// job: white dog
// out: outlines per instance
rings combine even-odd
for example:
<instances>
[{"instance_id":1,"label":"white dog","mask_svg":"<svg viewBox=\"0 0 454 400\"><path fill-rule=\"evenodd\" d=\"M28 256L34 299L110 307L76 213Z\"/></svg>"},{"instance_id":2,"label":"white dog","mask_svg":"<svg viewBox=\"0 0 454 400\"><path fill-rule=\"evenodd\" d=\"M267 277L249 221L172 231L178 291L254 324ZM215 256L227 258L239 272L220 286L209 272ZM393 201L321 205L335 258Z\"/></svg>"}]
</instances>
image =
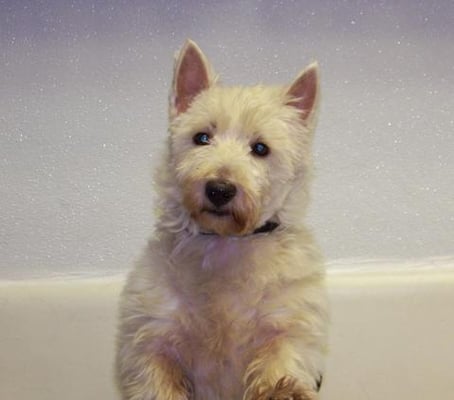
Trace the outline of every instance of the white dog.
<instances>
[{"instance_id":1,"label":"white dog","mask_svg":"<svg viewBox=\"0 0 454 400\"><path fill-rule=\"evenodd\" d=\"M123 400L316 400L322 377L327 335L327 305L324 287L324 273L317 248L310 234L301 224L308 200L308 186L311 174L311 145L319 95L318 68L314 63L301 72L293 83L284 87L255 86L251 87L224 87L219 84L205 56L194 42L188 40L177 57L170 103L170 133L167 157L157 175L160 200L155 234L136 267L130 275L122 296L117 359L118 381Z\"/></svg>"}]
</instances>

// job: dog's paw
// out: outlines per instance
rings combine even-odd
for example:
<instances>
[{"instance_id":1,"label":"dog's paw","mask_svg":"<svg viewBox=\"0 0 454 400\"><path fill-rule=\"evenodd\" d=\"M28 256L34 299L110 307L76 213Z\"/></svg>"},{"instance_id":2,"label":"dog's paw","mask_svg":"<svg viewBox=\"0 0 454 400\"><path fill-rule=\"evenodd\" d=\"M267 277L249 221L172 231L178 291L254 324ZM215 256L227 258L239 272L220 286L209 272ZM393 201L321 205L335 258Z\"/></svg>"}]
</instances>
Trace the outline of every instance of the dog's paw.
<instances>
[{"instance_id":1,"label":"dog's paw","mask_svg":"<svg viewBox=\"0 0 454 400\"><path fill-rule=\"evenodd\" d=\"M306 389L299 385L297 381L293 378L286 376L284 376L277 382L275 386L258 394L253 400L316 400L317 396L315 392Z\"/></svg>"}]
</instances>

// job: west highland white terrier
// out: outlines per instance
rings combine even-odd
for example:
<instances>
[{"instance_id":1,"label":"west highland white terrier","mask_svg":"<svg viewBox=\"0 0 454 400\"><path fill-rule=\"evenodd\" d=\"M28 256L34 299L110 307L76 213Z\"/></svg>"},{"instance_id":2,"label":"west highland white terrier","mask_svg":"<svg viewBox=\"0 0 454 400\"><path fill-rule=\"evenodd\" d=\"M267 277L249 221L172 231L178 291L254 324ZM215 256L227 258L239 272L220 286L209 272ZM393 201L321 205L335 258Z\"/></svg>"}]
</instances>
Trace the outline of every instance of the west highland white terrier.
<instances>
[{"instance_id":1,"label":"west highland white terrier","mask_svg":"<svg viewBox=\"0 0 454 400\"><path fill-rule=\"evenodd\" d=\"M326 348L328 311L324 285L324 271L317 247L302 221L308 201L308 187L311 175L311 145L319 95L318 65L311 64L288 86L227 87L220 84L205 56L195 43L188 40L177 55L170 101L170 125L167 157L156 176L159 197L156 230L141 259L130 274L121 298L117 361L118 382L123 400L317 400L323 372Z\"/></svg>"}]
</instances>

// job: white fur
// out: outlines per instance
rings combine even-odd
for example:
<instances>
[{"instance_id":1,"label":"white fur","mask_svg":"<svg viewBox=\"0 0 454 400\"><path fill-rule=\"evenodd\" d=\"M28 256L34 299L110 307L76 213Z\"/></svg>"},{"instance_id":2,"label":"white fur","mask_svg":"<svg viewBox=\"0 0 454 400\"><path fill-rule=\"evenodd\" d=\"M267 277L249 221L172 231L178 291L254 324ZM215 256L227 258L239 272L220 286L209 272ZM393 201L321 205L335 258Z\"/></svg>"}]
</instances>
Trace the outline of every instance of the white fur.
<instances>
[{"instance_id":1,"label":"white fur","mask_svg":"<svg viewBox=\"0 0 454 400\"><path fill-rule=\"evenodd\" d=\"M323 362L326 344L327 304L323 285L324 274L318 250L311 236L301 223L308 200L308 184L311 172L310 151L318 94L313 109L302 118L302 111L290 104L289 87L223 87L216 83L210 65L194 42L187 42L176 62L176 78L193 72L181 71L182 59L190 50L202 66L208 87L195 95L188 109L179 112L175 106L180 90L175 83L171 98L169 152L157 176L160 201L155 235L129 277L122 296L117 361L118 382L124 400L206 400L317 399L316 384L323 372ZM231 217L207 216L197 210L208 201L203 197L206 180L220 178L234 182L239 192L227 207L246 219L242 228L224 220ZM270 155L262 158L251 154L251 144L261 140L271 148ZM210 146L196 146L191 139L200 130L211 134ZM280 223L273 232L253 234L253 230L270 220Z\"/></svg>"}]
</instances>

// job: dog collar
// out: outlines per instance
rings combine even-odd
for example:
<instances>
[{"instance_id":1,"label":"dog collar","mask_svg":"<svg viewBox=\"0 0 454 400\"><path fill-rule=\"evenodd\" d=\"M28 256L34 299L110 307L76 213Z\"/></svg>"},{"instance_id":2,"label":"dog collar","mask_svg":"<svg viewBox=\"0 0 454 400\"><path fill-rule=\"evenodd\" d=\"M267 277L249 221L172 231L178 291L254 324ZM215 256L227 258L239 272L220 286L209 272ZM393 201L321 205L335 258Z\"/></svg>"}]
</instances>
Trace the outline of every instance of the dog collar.
<instances>
[{"instance_id":1,"label":"dog collar","mask_svg":"<svg viewBox=\"0 0 454 400\"><path fill-rule=\"evenodd\" d=\"M251 235L253 235L263 233L269 233L275 230L279 225L279 223L272 221L267 221L266 223L253 231ZM216 233L210 232L200 232L201 235L217 235ZM243 235L246 236L250 236L248 235Z\"/></svg>"},{"instance_id":2,"label":"dog collar","mask_svg":"<svg viewBox=\"0 0 454 400\"><path fill-rule=\"evenodd\" d=\"M254 230L253 234L264 233L269 233L275 230L279 225L277 222L269 221L268 220L265 224L258 228Z\"/></svg>"}]
</instances>

